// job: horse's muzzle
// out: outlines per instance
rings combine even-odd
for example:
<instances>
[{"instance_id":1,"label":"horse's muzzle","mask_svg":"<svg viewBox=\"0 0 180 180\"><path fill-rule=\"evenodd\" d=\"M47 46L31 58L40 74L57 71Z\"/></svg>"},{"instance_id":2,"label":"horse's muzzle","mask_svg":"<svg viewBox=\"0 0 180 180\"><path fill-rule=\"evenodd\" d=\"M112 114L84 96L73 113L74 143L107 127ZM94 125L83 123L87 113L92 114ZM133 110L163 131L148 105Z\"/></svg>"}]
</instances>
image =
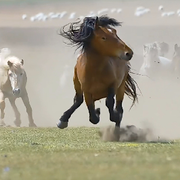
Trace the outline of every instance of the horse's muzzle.
<instances>
[{"instance_id":1,"label":"horse's muzzle","mask_svg":"<svg viewBox=\"0 0 180 180\"><path fill-rule=\"evenodd\" d=\"M125 53L121 55L121 59L127 60L128 61L132 59L133 55L133 51L125 51L127 52L123 52Z\"/></svg>"},{"instance_id":2,"label":"horse's muzzle","mask_svg":"<svg viewBox=\"0 0 180 180\"><path fill-rule=\"evenodd\" d=\"M21 89L17 88L13 90L13 94L17 96L18 95L20 94L20 90Z\"/></svg>"}]
</instances>

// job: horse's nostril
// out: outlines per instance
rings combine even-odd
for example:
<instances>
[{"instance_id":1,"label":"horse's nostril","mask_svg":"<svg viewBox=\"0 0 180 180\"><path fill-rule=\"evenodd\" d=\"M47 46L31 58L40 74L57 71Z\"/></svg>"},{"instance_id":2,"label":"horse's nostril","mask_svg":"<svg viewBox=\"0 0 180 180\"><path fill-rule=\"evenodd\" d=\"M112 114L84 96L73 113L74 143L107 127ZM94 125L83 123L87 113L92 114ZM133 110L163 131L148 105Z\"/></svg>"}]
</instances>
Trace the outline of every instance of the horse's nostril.
<instances>
[{"instance_id":1,"label":"horse's nostril","mask_svg":"<svg viewBox=\"0 0 180 180\"><path fill-rule=\"evenodd\" d=\"M132 58L133 54L134 53L126 52L125 55L128 60L130 60Z\"/></svg>"},{"instance_id":2,"label":"horse's nostril","mask_svg":"<svg viewBox=\"0 0 180 180\"><path fill-rule=\"evenodd\" d=\"M18 88L19 89L14 89L13 92L13 94L19 94L20 93L20 89Z\"/></svg>"}]
</instances>

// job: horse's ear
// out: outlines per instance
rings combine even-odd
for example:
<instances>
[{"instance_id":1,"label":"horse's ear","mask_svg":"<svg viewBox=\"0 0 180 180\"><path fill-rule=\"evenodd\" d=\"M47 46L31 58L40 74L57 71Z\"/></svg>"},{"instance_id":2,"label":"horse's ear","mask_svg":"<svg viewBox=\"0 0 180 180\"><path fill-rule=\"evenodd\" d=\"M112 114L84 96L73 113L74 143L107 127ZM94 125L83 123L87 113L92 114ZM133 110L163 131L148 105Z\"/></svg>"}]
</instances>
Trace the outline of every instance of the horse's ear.
<instances>
[{"instance_id":1,"label":"horse's ear","mask_svg":"<svg viewBox=\"0 0 180 180\"><path fill-rule=\"evenodd\" d=\"M21 63L23 66L24 64L24 60L22 58Z\"/></svg>"},{"instance_id":2,"label":"horse's ear","mask_svg":"<svg viewBox=\"0 0 180 180\"><path fill-rule=\"evenodd\" d=\"M96 30L99 26L99 24L98 15L95 20L94 30L95 28Z\"/></svg>"},{"instance_id":3,"label":"horse's ear","mask_svg":"<svg viewBox=\"0 0 180 180\"><path fill-rule=\"evenodd\" d=\"M8 61L7 63L10 68L13 64L12 62Z\"/></svg>"},{"instance_id":4,"label":"horse's ear","mask_svg":"<svg viewBox=\"0 0 180 180\"><path fill-rule=\"evenodd\" d=\"M176 43L174 46L174 50L176 51L178 49L178 45Z\"/></svg>"}]
</instances>

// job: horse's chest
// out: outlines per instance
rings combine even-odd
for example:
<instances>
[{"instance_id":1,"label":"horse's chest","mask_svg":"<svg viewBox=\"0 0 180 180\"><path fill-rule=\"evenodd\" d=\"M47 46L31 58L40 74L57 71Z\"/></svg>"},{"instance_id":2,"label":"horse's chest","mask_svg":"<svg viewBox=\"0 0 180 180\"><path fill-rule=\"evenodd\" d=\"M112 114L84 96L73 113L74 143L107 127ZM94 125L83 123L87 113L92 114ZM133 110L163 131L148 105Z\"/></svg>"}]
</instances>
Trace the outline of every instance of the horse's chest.
<instances>
[{"instance_id":1,"label":"horse's chest","mask_svg":"<svg viewBox=\"0 0 180 180\"><path fill-rule=\"evenodd\" d=\"M114 64L107 64L107 65L96 67L95 67L91 70L87 70L85 73L84 81L82 82L82 86L85 90L90 92L93 93L100 91L105 91L110 87L116 85L114 86L119 86L121 83L124 77L124 72L121 72L124 70L121 70L119 66L117 66Z\"/></svg>"}]
</instances>

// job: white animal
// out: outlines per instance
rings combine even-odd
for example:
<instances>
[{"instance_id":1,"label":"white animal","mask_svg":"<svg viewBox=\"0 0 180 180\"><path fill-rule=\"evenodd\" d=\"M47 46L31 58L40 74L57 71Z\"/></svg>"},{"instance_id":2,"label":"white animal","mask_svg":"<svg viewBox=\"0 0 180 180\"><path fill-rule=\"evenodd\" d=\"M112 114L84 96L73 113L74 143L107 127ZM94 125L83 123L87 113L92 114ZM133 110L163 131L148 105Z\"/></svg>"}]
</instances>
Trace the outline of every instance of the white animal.
<instances>
[{"instance_id":1,"label":"white animal","mask_svg":"<svg viewBox=\"0 0 180 180\"><path fill-rule=\"evenodd\" d=\"M180 75L180 45L179 47L176 43L174 46L174 49L173 61L174 65L174 70L176 74Z\"/></svg>"},{"instance_id":2,"label":"white animal","mask_svg":"<svg viewBox=\"0 0 180 180\"><path fill-rule=\"evenodd\" d=\"M25 14L23 14L22 17L23 20L27 19L27 15Z\"/></svg>"},{"instance_id":3,"label":"white animal","mask_svg":"<svg viewBox=\"0 0 180 180\"><path fill-rule=\"evenodd\" d=\"M70 14L69 19L74 19L76 14L75 12L74 12Z\"/></svg>"},{"instance_id":4,"label":"white animal","mask_svg":"<svg viewBox=\"0 0 180 180\"><path fill-rule=\"evenodd\" d=\"M117 13L123 12L121 11L123 10L119 8L118 10L117 8Z\"/></svg>"},{"instance_id":5,"label":"white animal","mask_svg":"<svg viewBox=\"0 0 180 180\"><path fill-rule=\"evenodd\" d=\"M4 113L5 107L5 99L8 98L12 107L14 111L15 115L16 118L14 122L16 126L20 126L21 125L20 114L15 103L16 98L21 98L26 108L26 109L28 116L29 122L29 126L34 127L37 125L34 122L32 114L32 109L29 100L28 94L26 90L26 86L27 80L26 71L25 71L23 66L24 62L24 60L20 59L19 58L14 56L10 56L10 50L7 48L3 48L2 50L1 48L0 59L0 112L0 123L1 127L6 125L4 121L5 111Z\"/></svg>"},{"instance_id":6,"label":"white animal","mask_svg":"<svg viewBox=\"0 0 180 180\"><path fill-rule=\"evenodd\" d=\"M158 9L159 11L163 11L164 9L164 8L161 4Z\"/></svg>"},{"instance_id":7,"label":"white animal","mask_svg":"<svg viewBox=\"0 0 180 180\"><path fill-rule=\"evenodd\" d=\"M113 12L117 11L116 8L114 8L110 10L111 13L115 13Z\"/></svg>"},{"instance_id":8,"label":"white animal","mask_svg":"<svg viewBox=\"0 0 180 180\"><path fill-rule=\"evenodd\" d=\"M150 9L146 9L142 7L140 8L141 7L137 8L135 12L135 16L139 17L150 12Z\"/></svg>"},{"instance_id":9,"label":"white animal","mask_svg":"<svg viewBox=\"0 0 180 180\"><path fill-rule=\"evenodd\" d=\"M67 13L68 12L64 11L60 13L59 17L60 19L64 17Z\"/></svg>"},{"instance_id":10,"label":"white animal","mask_svg":"<svg viewBox=\"0 0 180 180\"><path fill-rule=\"evenodd\" d=\"M168 74L169 75L171 75L173 71L173 64L171 60L169 59L158 55L158 51L157 47L155 43L151 43L149 44L145 44L143 47L143 55L144 61L140 69L140 72L138 72L142 75L144 75L148 76L153 79L157 79L162 78Z\"/></svg>"},{"instance_id":11,"label":"white animal","mask_svg":"<svg viewBox=\"0 0 180 180\"><path fill-rule=\"evenodd\" d=\"M160 15L163 17L167 17L175 15L175 12L173 11L169 11L171 12L164 12Z\"/></svg>"},{"instance_id":12,"label":"white animal","mask_svg":"<svg viewBox=\"0 0 180 180\"><path fill-rule=\"evenodd\" d=\"M169 45L167 43L163 42L159 42L155 41L154 43L157 47L158 51L158 55L164 57L166 53L167 54L169 51Z\"/></svg>"},{"instance_id":13,"label":"white animal","mask_svg":"<svg viewBox=\"0 0 180 180\"><path fill-rule=\"evenodd\" d=\"M30 19L30 21L34 22L35 20L36 19L32 16Z\"/></svg>"}]
</instances>

